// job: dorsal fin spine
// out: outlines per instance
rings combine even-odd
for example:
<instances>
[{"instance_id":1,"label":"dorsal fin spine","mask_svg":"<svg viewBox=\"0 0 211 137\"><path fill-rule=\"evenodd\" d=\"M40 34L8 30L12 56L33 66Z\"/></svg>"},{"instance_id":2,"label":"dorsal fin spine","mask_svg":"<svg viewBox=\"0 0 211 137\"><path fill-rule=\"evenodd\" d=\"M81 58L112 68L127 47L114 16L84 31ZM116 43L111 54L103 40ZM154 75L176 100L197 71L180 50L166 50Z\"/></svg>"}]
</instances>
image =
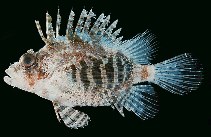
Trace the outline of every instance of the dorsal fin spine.
<instances>
[{"instance_id":1,"label":"dorsal fin spine","mask_svg":"<svg viewBox=\"0 0 211 137\"><path fill-rule=\"evenodd\" d=\"M110 20L110 15L108 15L102 22L102 23L99 28L99 29L103 29L103 31L108 24Z\"/></svg>"},{"instance_id":2,"label":"dorsal fin spine","mask_svg":"<svg viewBox=\"0 0 211 137\"><path fill-rule=\"evenodd\" d=\"M59 7L58 9L57 17L56 26L56 39L59 35L59 33L61 21L61 17L59 11Z\"/></svg>"},{"instance_id":3,"label":"dorsal fin spine","mask_svg":"<svg viewBox=\"0 0 211 137\"><path fill-rule=\"evenodd\" d=\"M75 29L75 32L77 35L81 33L82 27L83 29L84 18L87 17L87 11L84 9L83 9L79 18L77 25Z\"/></svg>"},{"instance_id":4,"label":"dorsal fin spine","mask_svg":"<svg viewBox=\"0 0 211 137\"><path fill-rule=\"evenodd\" d=\"M81 33L81 37L84 42L86 41L90 42L88 41L91 41L90 36L88 35L91 22L91 18L95 16L95 14L91 11L93 10L90 10L86 18L86 22L85 22Z\"/></svg>"},{"instance_id":5,"label":"dorsal fin spine","mask_svg":"<svg viewBox=\"0 0 211 137\"><path fill-rule=\"evenodd\" d=\"M117 36L118 36L121 31L122 28L119 28L119 29L115 31L112 35L112 40L115 40Z\"/></svg>"},{"instance_id":6,"label":"dorsal fin spine","mask_svg":"<svg viewBox=\"0 0 211 137\"><path fill-rule=\"evenodd\" d=\"M73 25L74 17L75 15L73 11L71 10L68 21L67 26L66 32L66 36L68 39L69 40L70 40L72 35L73 35Z\"/></svg>"},{"instance_id":7,"label":"dorsal fin spine","mask_svg":"<svg viewBox=\"0 0 211 137\"><path fill-rule=\"evenodd\" d=\"M38 30L39 33L42 39L45 43L50 43L61 42L67 40L70 42L74 42L74 41L76 37L80 38L83 42L86 42L92 45L106 46L117 45L121 44L121 41L122 37L116 38L119 34L121 30L121 28L116 30L117 31L112 32L115 27L116 29L116 27L118 20L115 20L108 28L107 26L109 22L110 18L110 14L106 17L103 13L99 16L95 22L92 23L94 24L91 28L91 18L93 18L96 16L92 10L92 8L88 13L84 8L82 11L78 20L76 27L73 27L74 16L75 16L74 12L71 10L68 21L67 26L66 33L66 37L60 36L59 33L61 22L60 10L58 9L57 15L56 26L56 31L53 30L52 23L51 24L52 19L48 12L46 14L46 30L47 38L44 37L40 27L39 22L35 22L37 26ZM113 48L117 49L115 46Z\"/></svg>"},{"instance_id":8,"label":"dorsal fin spine","mask_svg":"<svg viewBox=\"0 0 211 137\"><path fill-rule=\"evenodd\" d=\"M46 28L47 40L51 43L55 40L55 36L54 33L56 32L53 31L52 22L51 24L52 19L50 15L47 13L46 14Z\"/></svg>"},{"instance_id":9,"label":"dorsal fin spine","mask_svg":"<svg viewBox=\"0 0 211 137\"><path fill-rule=\"evenodd\" d=\"M92 9L91 9L88 14L87 17L85 24L84 22L84 27L82 31L84 34L84 32L87 33L89 32L89 28L91 23L91 18L96 16L92 11Z\"/></svg>"},{"instance_id":10,"label":"dorsal fin spine","mask_svg":"<svg viewBox=\"0 0 211 137\"><path fill-rule=\"evenodd\" d=\"M115 20L107 29L105 32L108 36L110 36L112 32L113 29L117 27L116 26L118 22L118 20Z\"/></svg>"},{"instance_id":11,"label":"dorsal fin spine","mask_svg":"<svg viewBox=\"0 0 211 137\"><path fill-rule=\"evenodd\" d=\"M90 31L90 34L97 34L100 24L103 20L104 16L105 17L103 13L102 13L95 22L93 26Z\"/></svg>"},{"instance_id":12,"label":"dorsal fin spine","mask_svg":"<svg viewBox=\"0 0 211 137\"><path fill-rule=\"evenodd\" d=\"M47 39L44 37L41 27L39 23L40 22L35 20L35 23L38 30L40 36L42 40L46 43L47 43Z\"/></svg>"}]
</instances>

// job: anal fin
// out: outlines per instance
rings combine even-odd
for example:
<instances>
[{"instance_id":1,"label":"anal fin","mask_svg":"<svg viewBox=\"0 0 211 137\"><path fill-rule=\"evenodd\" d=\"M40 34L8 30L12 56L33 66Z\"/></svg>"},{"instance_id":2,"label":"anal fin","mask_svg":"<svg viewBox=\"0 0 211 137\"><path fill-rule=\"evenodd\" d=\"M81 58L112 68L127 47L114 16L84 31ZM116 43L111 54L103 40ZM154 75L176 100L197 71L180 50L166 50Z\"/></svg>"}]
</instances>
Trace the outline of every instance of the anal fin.
<instances>
[{"instance_id":1,"label":"anal fin","mask_svg":"<svg viewBox=\"0 0 211 137\"><path fill-rule=\"evenodd\" d=\"M87 125L88 125L88 123L90 119L90 117L86 114L80 111L79 111L67 106L59 105L59 104L54 102L54 104L53 102L54 107L57 117L60 123L61 119L67 127L76 129L79 128L83 127Z\"/></svg>"},{"instance_id":2,"label":"anal fin","mask_svg":"<svg viewBox=\"0 0 211 137\"><path fill-rule=\"evenodd\" d=\"M61 122L62 119L60 118L58 110L59 106L59 104L58 106L56 102L53 102L53 105L56 116L58 121Z\"/></svg>"},{"instance_id":3,"label":"anal fin","mask_svg":"<svg viewBox=\"0 0 211 137\"><path fill-rule=\"evenodd\" d=\"M116 108L120 113L123 117L124 116L123 109L124 106L128 111L132 111L143 120L154 117L158 111L158 107L156 99L157 97L156 93L154 91L152 86L150 85L134 85L126 91L122 91L122 92L117 99L116 103L114 104Z\"/></svg>"}]
</instances>

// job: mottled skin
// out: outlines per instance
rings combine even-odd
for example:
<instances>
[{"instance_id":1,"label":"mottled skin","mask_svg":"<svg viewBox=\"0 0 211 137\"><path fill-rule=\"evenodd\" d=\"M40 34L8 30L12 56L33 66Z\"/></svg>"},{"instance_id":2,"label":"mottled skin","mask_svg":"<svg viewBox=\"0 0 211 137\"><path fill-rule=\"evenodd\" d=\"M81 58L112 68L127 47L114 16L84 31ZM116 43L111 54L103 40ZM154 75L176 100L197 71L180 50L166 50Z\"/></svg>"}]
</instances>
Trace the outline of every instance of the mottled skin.
<instances>
[{"instance_id":1,"label":"mottled skin","mask_svg":"<svg viewBox=\"0 0 211 137\"><path fill-rule=\"evenodd\" d=\"M88 65L93 62L93 59L98 60L104 60L108 57L113 55L120 56L108 49L105 52L105 49L97 45L96 46L92 46L78 39L73 40L75 41L69 41L69 43L54 43L50 45L46 45L37 52L35 53L31 51L25 54L31 54L35 58L35 62L30 66L24 65L22 59L20 59L19 63L15 66L9 69L17 68L16 69L22 70L25 81L25 86L28 87L27 91L32 92L42 97L55 102L55 101L67 106L77 106L75 105L84 106L101 106L112 105L112 101L114 103L115 99L118 95L120 90L127 88L132 82L131 78L126 81L117 84L117 86L110 88L106 88L104 84L98 85L95 82L93 85L89 85L89 89L85 89L83 85L84 83L77 79L77 73L76 76L77 82L74 82L67 78L67 73L71 73L71 65L75 65L76 69L79 73L81 68L80 61L84 61Z\"/></svg>"},{"instance_id":2,"label":"mottled skin","mask_svg":"<svg viewBox=\"0 0 211 137\"><path fill-rule=\"evenodd\" d=\"M151 56L154 52L153 47L154 36L147 31L129 40L121 41L122 37L117 37L121 30L121 28L113 32L113 30L116 26L117 20L107 27L111 16L102 14L92 24L91 19L96 15L91 11L83 10L80 16L77 24L75 28L73 27L74 15L73 11L70 12L65 36L59 36L59 30L61 21L61 17L58 10L56 25L56 32L54 32L51 21L51 16L46 12L46 39L44 36L39 21L35 21L39 34L46 45L37 52L30 50L21 56L19 61L12 64L5 72L9 75L4 77L4 81L10 85L35 94L41 97L52 101L57 117L59 121L63 120L66 126L73 128L83 127L88 124L89 119L88 115L72 108L76 106L110 106L117 109L124 117L123 107L129 111L133 111L136 115L143 119L152 118L158 112L156 99L157 97L150 83L154 83L175 94L183 94L190 90L196 89L200 83L201 71L195 65L195 60L188 54L183 54L154 65L150 65ZM149 82L146 84L137 84L141 82Z\"/></svg>"},{"instance_id":3,"label":"mottled skin","mask_svg":"<svg viewBox=\"0 0 211 137\"><path fill-rule=\"evenodd\" d=\"M106 16L102 13L90 29L91 18L95 16L91 9L87 15L87 10L83 10L75 28L73 28L74 12L71 11L68 21L66 32L66 36L60 36L59 33L61 18L58 11L56 25L56 32L54 32L51 21L53 20L50 15L46 12L46 30L47 38L44 37L39 21L35 21L39 33L45 44L45 46L36 52L29 50L20 58L19 62L14 62L5 72L9 75L4 77L4 81L8 84L26 91L34 93L41 97L52 101L58 120L63 120L66 126L73 128L83 127L88 124L89 119L88 115L72 108L75 106L109 106L116 107L119 112L124 115L122 110L124 105L122 102L127 100L121 95L129 94L132 85L143 81L147 81L149 76L148 67L144 67L136 64L117 47L122 43L121 37L116 38L120 32L121 28L113 32L111 31L115 28L118 21L114 21L107 29L106 27L109 22L110 16ZM145 33L143 33L143 36L139 36L131 40L126 42L125 49L133 51L129 48L131 43L135 43L140 39L144 37ZM139 97L143 91L149 87L145 86L141 86L136 89L140 92L137 97ZM145 115L145 113L138 114L139 112L132 108L131 109L138 115ZM144 47L149 52L151 48L147 48L147 43ZM108 46L110 45L115 46L117 49ZM153 91L150 86L148 91Z\"/></svg>"}]
</instances>

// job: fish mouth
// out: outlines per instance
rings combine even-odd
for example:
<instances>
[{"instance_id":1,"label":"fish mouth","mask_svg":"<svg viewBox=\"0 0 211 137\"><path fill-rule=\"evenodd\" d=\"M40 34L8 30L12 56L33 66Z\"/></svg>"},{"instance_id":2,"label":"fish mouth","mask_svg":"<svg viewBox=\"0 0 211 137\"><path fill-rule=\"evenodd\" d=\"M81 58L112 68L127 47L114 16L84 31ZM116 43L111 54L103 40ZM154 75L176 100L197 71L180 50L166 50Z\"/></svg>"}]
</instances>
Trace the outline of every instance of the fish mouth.
<instances>
[{"instance_id":1,"label":"fish mouth","mask_svg":"<svg viewBox=\"0 0 211 137\"><path fill-rule=\"evenodd\" d=\"M3 77L5 78L3 78L6 83L10 85L11 85L11 78L12 80L10 73L9 75L9 70L7 68L5 71L7 75L5 76Z\"/></svg>"},{"instance_id":2,"label":"fish mouth","mask_svg":"<svg viewBox=\"0 0 211 137\"><path fill-rule=\"evenodd\" d=\"M4 81L8 84L10 85L11 81L11 77L7 76L4 76Z\"/></svg>"}]
</instances>

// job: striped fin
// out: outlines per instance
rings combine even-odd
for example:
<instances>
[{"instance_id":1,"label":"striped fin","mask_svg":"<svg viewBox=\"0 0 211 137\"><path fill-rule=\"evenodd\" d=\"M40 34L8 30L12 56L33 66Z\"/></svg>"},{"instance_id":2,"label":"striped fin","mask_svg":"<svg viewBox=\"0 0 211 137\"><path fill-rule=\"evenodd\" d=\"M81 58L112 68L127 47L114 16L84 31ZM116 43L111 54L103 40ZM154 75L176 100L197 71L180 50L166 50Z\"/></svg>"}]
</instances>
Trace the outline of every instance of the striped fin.
<instances>
[{"instance_id":1,"label":"striped fin","mask_svg":"<svg viewBox=\"0 0 211 137\"><path fill-rule=\"evenodd\" d=\"M79 18L77 25L75 29L75 33L78 35L80 35L83 27L83 22L84 24L85 17L87 17L87 11L84 9L83 9Z\"/></svg>"},{"instance_id":2,"label":"striped fin","mask_svg":"<svg viewBox=\"0 0 211 137\"><path fill-rule=\"evenodd\" d=\"M109 14L106 18L103 13L103 17L101 19L101 24L99 24L100 26L96 28L96 30L93 36L92 35L93 39L93 42L98 43L100 43L101 41L101 45L105 45L105 43L102 43L102 38L102 37L105 32L106 27L109 23L110 19L110 15Z\"/></svg>"},{"instance_id":3,"label":"striped fin","mask_svg":"<svg viewBox=\"0 0 211 137\"><path fill-rule=\"evenodd\" d=\"M91 18L95 16L95 14L91 11L93 10L90 10L87 16L86 23L85 21L84 26L82 32L83 33L84 33L88 34L90 25L91 23Z\"/></svg>"},{"instance_id":4,"label":"striped fin","mask_svg":"<svg viewBox=\"0 0 211 137\"><path fill-rule=\"evenodd\" d=\"M110 15L107 16L107 17L102 13L96 21L90 31L90 35L92 36L94 42L96 41L98 42L102 39L100 39L104 33L106 28L105 28L108 24L110 19Z\"/></svg>"},{"instance_id":5,"label":"striped fin","mask_svg":"<svg viewBox=\"0 0 211 137\"><path fill-rule=\"evenodd\" d=\"M114 28L116 28L116 26L118 22L118 20L116 20L107 28L106 32L105 30L106 35L110 36ZM121 30L122 29L118 30L121 31ZM117 34L118 34L118 33L117 32Z\"/></svg>"},{"instance_id":6,"label":"striped fin","mask_svg":"<svg viewBox=\"0 0 211 137\"><path fill-rule=\"evenodd\" d=\"M46 43L47 43L47 39L44 37L41 27L39 23L40 22L35 20L35 23L38 30L38 32L42 40Z\"/></svg>"},{"instance_id":7,"label":"striped fin","mask_svg":"<svg viewBox=\"0 0 211 137\"><path fill-rule=\"evenodd\" d=\"M116 30L111 36L112 41L116 40L116 38L120 33L122 29L123 28L120 28ZM118 39L118 41L119 41L119 40Z\"/></svg>"},{"instance_id":8,"label":"striped fin","mask_svg":"<svg viewBox=\"0 0 211 137\"><path fill-rule=\"evenodd\" d=\"M88 42L92 41L92 40L89 34L87 33L89 33L89 29L91 24L91 18L92 18L96 15L91 11L93 10L90 10L86 17L86 20L82 28L82 29L81 33L76 34L81 38L82 41L83 39L83 42Z\"/></svg>"},{"instance_id":9,"label":"striped fin","mask_svg":"<svg viewBox=\"0 0 211 137\"><path fill-rule=\"evenodd\" d=\"M103 13L102 13L95 22L90 31L90 34L95 35L96 35L99 30L100 23L104 21L104 17L105 17Z\"/></svg>"},{"instance_id":10,"label":"striped fin","mask_svg":"<svg viewBox=\"0 0 211 137\"><path fill-rule=\"evenodd\" d=\"M55 112L59 121L62 120L63 120L64 123L67 127L76 129L79 128L86 126L87 126L90 119L88 115L84 113L74 109L70 107L59 105L59 104L54 102L53 104L54 106Z\"/></svg>"},{"instance_id":11,"label":"striped fin","mask_svg":"<svg viewBox=\"0 0 211 137\"><path fill-rule=\"evenodd\" d=\"M155 73L153 82L170 92L175 93L173 94L178 94L182 95L186 93L193 91L191 90L196 90L200 84L202 79L202 75L201 66L198 64L196 59L192 58L191 54L189 54L185 53L180 55L164 61L160 63L154 65L155 67Z\"/></svg>"},{"instance_id":12,"label":"striped fin","mask_svg":"<svg viewBox=\"0 0 211 137\"><path fill-rule=\"evenodd\" d=\"M73 11L71 10L68 21L66 31L66 36L68 39L69 41L73 35L73 25L74 17L75 15Z\"/></svg>"},{"instance_id":13,"label":"striped fin","mask_svg":"<svg viewBox=\"0 0 211 137\"><path fill-rule=\"evenodd\" d=\"M55 41L55 32L53 31L53 27L51 22L52 20L51 16L47 13L46 14L46 32L48 41L51 43L54 41Z\"/></svg>"},{"instance_id":14,"label":"striped fin","mask_svg":"<svg viewBox=\"0 0 211 137\"><path fill-rule=\"evenodd\" d=\"M118 50L119 50L125 55L136 63L141 64L150 64L150 62L152 59L152 54L156 51L153 48L155 44L154 38L155 39L154 35L152 35L148 30L146 31L140 35L135 36L135 37L130 40L128 40L122 43L121 45L117 46Z\"/></svg>"},{"instance_id":15,"label":"striped fin","mask_svg":"<svg viewBox=\"0 0 211 137\"><path fill-rule=\"evenodd\" d=\"M157 99L157 95L156 95L152 86L150 85L137 85L132 87L126 91L122 91L117 99L116 103L114 104L116 108L120 113L123 117L124 116L123 109L124 106L128 111L132 111L143 120L154 117L158 111Z\"/></svg>"},{"instance_id":16,"label":"striped fin","mask_svg":"<svg viewBox=\"0 0 211 137\"><path fill-rule=\"evenodd\" d=\"M114 45L120 45L121 43L122 38L123 40L123 36L121 36L112 41L116 44ZM116 34L115 38L117 36Z\"/></svg>"},{"instance_id":17,"label":"striped fin","mask_svg":"<svg viewBox=\"0 0 211 137\"><path fill-rule=\"evenodd\" d=\"M113 37L115 36L115 37L120 33L121 29L116 32L113 34L112 33L113 29L117 27L116 26L118 22L118 20L116 20L106 29L101 38L101 41L100 41L102 45L109 46L110 46L110 44L114 41Z\"/></svg>"},{"instance_id":18,"label":"striped fin","mask_svg":"<svg viewBox=\"0 0 211 137\"><path fill-rule=\"evenodd\" d=\"M101 30L105 30L106 28L105 27L109 24L110 20L110 15L108 15L102 22L102 23L99 28Z\"/></svg>"},{"instance_id":19,"label":"striped fin","mask_svg":"<svg viewBox=\"0 0 211 137\"><path fill-rule=\"evenodd\" d=\"M66 30L66 36L60 36L59 33L61 21L61 17L59 13L59 9L58 9L56 25L56 32L53 31L52 22L51 24L52 19L50 15L46 12L46 29L47 39L44 37L38 22L36 20L36 26L37 24L38 31L42 39L45 43L51 43L63 41L67 40L72 41L77 38L80 38L83 42L87 42L91 45L109 46L114 45L118 45L122 43L121 41L122 37L116 37L120 34L121 28L116 30L113 33L113 29L115 29L117 24L118 20L114 21L109 27L107 27L109 23L110 19L110 14L106 17L103 13L98 17L96 21L92 23L91 19L95 17L96 15L92 11L91 9L88 13L84 8L81 13L78 21L75 27L73 27L73 23L75 15L73 11L71 11L69 17ZM74 37L77 36L79 37Z\"/></svg>"}]
</instances>

